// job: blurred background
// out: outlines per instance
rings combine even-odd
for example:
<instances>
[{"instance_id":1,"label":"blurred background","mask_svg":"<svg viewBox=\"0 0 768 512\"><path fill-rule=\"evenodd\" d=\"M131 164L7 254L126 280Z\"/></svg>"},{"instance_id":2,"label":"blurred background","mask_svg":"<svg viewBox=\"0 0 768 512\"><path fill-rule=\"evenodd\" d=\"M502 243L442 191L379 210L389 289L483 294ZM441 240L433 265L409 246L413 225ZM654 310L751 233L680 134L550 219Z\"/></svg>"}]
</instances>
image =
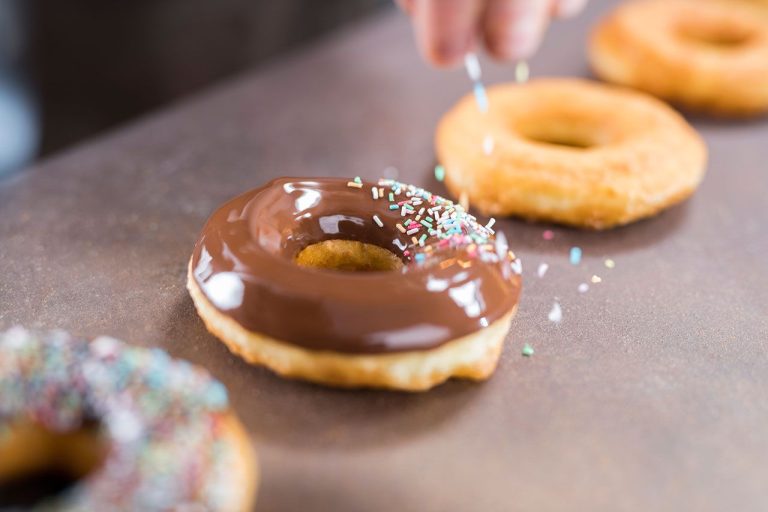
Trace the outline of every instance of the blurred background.
<instances>
[{"instance_id":1,"label":"blurred background","mask_svg":"<svg viewBox=\"0 0 768 512\"><path fill-rule=\"evenodd\" d=\"M0 0L0 176L19 170L34 160L62 149L250 67L261 65L278 55L288 52L354 20L391 6L388 0Z\"/></svg>"}]
</instances>

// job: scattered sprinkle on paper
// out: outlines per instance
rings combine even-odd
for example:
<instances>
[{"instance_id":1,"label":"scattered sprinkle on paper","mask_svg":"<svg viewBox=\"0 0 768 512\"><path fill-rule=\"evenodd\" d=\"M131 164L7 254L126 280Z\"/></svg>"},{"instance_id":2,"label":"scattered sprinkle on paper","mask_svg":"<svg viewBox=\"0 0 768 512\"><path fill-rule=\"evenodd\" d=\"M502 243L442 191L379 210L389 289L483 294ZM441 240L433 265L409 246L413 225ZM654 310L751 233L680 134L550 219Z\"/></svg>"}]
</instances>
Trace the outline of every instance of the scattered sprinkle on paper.
<instances>
[{"instance_id":1,"label":"scattered sprinkle on paper","mask_svg":"<svg viewBox=\"0 0 768 512\"><path fill-rule=\"evenodd\" d=\"M490 135L486 135L483 141L483 150L486 156L487 155L491 155L494 149L495 143L493 137Z\"/></svg>"},{"instance_id":2,"label":"scattered sprinkle on paper","mask_svg":"<svg viewBox=\"0 0 768 512\"><path fill-rule=\"evenodd\" d=\"M437 164L435 168L434 172L436 180L442 183L445 177L445 168L441 165Z\"/></svg>"},{"instance_id":3,"label":"scattered sprinkle on paper","mask_svg":"<svg viewBox=\"0 0 768 512\"><path fill-rule=\"evenodd\" d=\"M560 304L556 301L555 301L548 315L549 320L554 323L559 323L562 319L562 310Z\"/></svg>"},{"instance_id":4,"label":"scattered sprinkle on paper","mask_svg":"<svg viewBox=\"0 0 768 512\"><path fill-rule=\"evenodd\" d=\"M612 269L615 267L615 263L614 260L610 259L605 259L604 264L606 268Z\"/></svg>"},{"instance_id":5,"label":"scattered sprinkle on paper","mask_svg":"<svg viewBox=\"0 0 768 512\"><path fill-rule=\"evenodd\" d=\"M602 280L599 276L595 275L594 274L591 278L591 282L594 283L600 283Z\"/></svg>"},{"instance_id":6,"label":"scattered sprinkle on paper","mask_svg":"<svg viewBox=\"0 0 768 512\"><path fill-rule=\"evenodd\" d=\"M581 261L582 256L582 252L581 248L577 247L572 247L570 250L570 263L573 265L578 265Z\"/></svg>"},{"instance_id":7,"label":"scattered sprinkle on paper","mask_svg":"<svg viewBox=\"0 0 768 512\"><path fill-rule=\"evenodd\" d=\"M543 239L546 240L552 240L554 237L554 232L550 230L545 230L542 234Z\"/></svg>"},{"instance_id":8,"label":"scattered sprinkle on paper","mask_svg":"<svg viewBox=\"0 0 768 512\"><path fill-rule=\"evenodd\" d=\"M539 278L543 278L546 273L549 267L550 266L546 263L541 263L538 267L537 274Z\"/></svg>"},{"instance_id":9,"label":"scattered sprinkle on paper","mask_svg":"<svg viewBox=\"0 0 768 512\"><path fill-rule=\"evenodd\" d=\"M578 285L578 291L581 293L586 293L589 289L589 285L586 283L582 283Z\"/></svg>"},{"instance_id":10,"label":"scattered sprinkle on paper","mask_svg":"<svg viewBox=\"0 0 768 512\"><path fill-rule=\"evenodd\" d=\"M526 357L530 357L534 354L534 350L532 346L527 343L523 345L522 351L522 355Z\"/></svg>"}]
</instances>

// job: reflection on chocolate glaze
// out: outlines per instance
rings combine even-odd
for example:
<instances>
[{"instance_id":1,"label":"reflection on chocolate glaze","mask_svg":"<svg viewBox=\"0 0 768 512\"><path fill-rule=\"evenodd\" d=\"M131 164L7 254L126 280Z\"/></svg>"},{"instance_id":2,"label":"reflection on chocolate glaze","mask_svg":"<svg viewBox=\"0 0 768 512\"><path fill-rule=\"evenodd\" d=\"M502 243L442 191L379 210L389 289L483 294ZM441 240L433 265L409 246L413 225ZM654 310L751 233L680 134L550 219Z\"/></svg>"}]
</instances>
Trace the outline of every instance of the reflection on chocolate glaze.
<instances>
[{"instance_id":1,"label":"reflection on chocolate glaze","mask_svg":"<svg viewBox=\"0 0 768 512\"><path fill-rule=\"evenodd\" d=\"M411 238L394 228L401 219L399 210L390 210L388 200L375 200L370 193L373 183L365 183L362 188L349 187L346 180L330 178L316 179L280 178L231 200L218 209L207 222L193 252L192 267L195 280L214 306L249 330L309 349L356 353L377 353L430 349L484 327L506 314L517 302L520 291L520 277L509 270L511 262L507 254L493 260L466 257L466 246L437 251L440 260L455 259L464 265L417 264L404 257L400 247L411 243ZM407 263L401 271L354 273L300 267L292 260L307 245L331 239L355 240L377 245L392 251ZM376 214L385 225L381 228L371 219Z\"/></svg>"}]
</instances>

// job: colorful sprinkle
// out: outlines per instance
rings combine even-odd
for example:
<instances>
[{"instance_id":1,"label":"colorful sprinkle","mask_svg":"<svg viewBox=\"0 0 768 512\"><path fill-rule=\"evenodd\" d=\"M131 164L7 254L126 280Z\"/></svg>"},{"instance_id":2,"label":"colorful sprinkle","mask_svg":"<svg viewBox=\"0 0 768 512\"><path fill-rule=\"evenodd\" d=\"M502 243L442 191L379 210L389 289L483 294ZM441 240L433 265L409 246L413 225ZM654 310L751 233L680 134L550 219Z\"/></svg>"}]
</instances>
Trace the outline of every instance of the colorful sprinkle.
<instances>
[{"instance_id":1,"label":"colorful sprinkle","mask_svg":"<svg viewBox=\"0 0 768 512\"><path fill-rule=\"evenodd\" d=\"M385 227L384 226L384 225L380 218L376 215L374 215L373 218L374 222L381 228Z\"/></svg>"},{"instance_id":2,"label":"colorful sprinkle","mask_svg":"<svg viewBox=\"0 0 768 512\"><path fill-rule=\"evenodd\" d=\"M606 259L604 262L605 267L609 269L613 269L615 267L615 263L614 260L610 259Z\"/></svg>"},{"instance_id":3,"label":"colorful sprinkle","mask_svg":"<svg viewBox=\"0 0 768 512\"><path fill-rule=\"evenodd\" d=\"M543 239L548 241L553 239L554 237L554 232L550 230L545 230L544 232L543 230L542 237Z\"/></svg>"},{"instance_id":4,"label":"colorful sprinkle","mask_svg":"<svg viewBox=\"0 0 768 512\"><path fill-rule=\"evenodd\" d=\"M547 271L549 267L550 266L546 263L541 263L538 268L537 273L537 274L539 278L543 278Z\"/></svg>"},{"instance_id":5,"label":"colorful sprinkle","mask_svg":"<svg viewBox=\"0 0 768 512\"><path fill-rule=\"evenodd\" d=\"M200 510L233 510L240 495L236 479L229 478L230 468L237 463L236 449L219 438L228 405L226 388L202 369L172 358L162 350L135 347L106 336L89 341L73 337L61 331L33 332L17 327L0 334L0 435L15 420L33 420L51 432L71 432L90 419L97 419L109 448L108 462L88 477L94 485L73 487L71 491L57 497L55 510L170 510L181 504L190 504Z\"/></svg>"},{"instance_id":6,"label":"colorful sprinkle","mask_svg":"<svg viewBox=\"0 0 768 512\"><path fill-rule=\"evenodd\" d=\"M347 184L348 187L358 188L362 188L362 183L358 183L353 181L347 182Z\"/></svg>"},{"instance_id":7,"label":"colorful sprinkle","mask_svg":"<svg viewBox=\"0 0 768 512\"><path fill-rule=\"evenodd\" d=\"M518 61L515 67L515 79L518 84L524 83L528 81L530 74L529 67L526 60Z\"/></svg>"},{"instance_id":8,"label":"colorful sprinkle","mask_svg":"<svg viewBox=\"0 0 768 512\"><path fill-rule=\"evenodd\" d=\"M451 258L447 263L440 261L444 252L459 248L470 259L463 259L461 265L466 266L472 265L472 259L479 258L486 262L505 262L501 267L502 275L509 278L510 268L518 273L522 272L522 263L508 249L503 233L495 234L491 228L495 221L491 219L486 226L480 225L475 216L469 214L464 206L433 194L421 188L382 178L378 184L378 198L390 197L388 208L393 211L399 211L400 217L399 222L392 222L393 227L411 239L395 239L391 242L400 249L408 261L415 261L420 264L428 264L431 259L442 266L452 264L456 258ZM388 218L373 217L374 222L385 229ZM503 244L503 251L498 248L499 244Z\"/></svg>"},{"instance_id":9,"label":"colorful sprinkle","mask_svg":"<svg viewBox=\"0 0 768 512\"><path fill-rule=\"evenodd\" d=\"M481 70L480 66L479 61L476 54L472 52L465 54L465 67L470 78L474 82L481 80Z\"/></svg>"},{"instance_id":10,"label":"colorful sprinkle","mask_svg":"<svg viewBox=\"0 0 768 512\"><path fill-rule=\"evenodd\" d=\"M473 85L473 90L475 97L479 110L483 113L487 113L489 109L489 104L485 88L481 83L477 82Z\"/></svg>"},{"instance_id":11,"label":"colorful sprinkle","mask_svg":"<svg viewBox=\"0 0 768 512\"><path fill-rule=\"evenodd\" d=\"M584 293L588 291L589 289L589 285L586 283L582 283L578 285L578 290L580 293Z\"/></svg>"},{"instance_id":12,"label":"colorful sprinkle","mask_svg":"<svg viewBox=\"0 0 768 512\"><path fill-rule=\"evenodd\" d=\"M582 256L582 249L578 247L572 247L570 250L570 254L569 258L572 265L577 265L581 262Z\"/></svg>"},{"instance_id":13,"label":"colorful sprinkle","mask_svg":"<svg viewBox=\"0 0 768 512\"><path fill-rule=\"evenodd\" d=\"M362 185L362 181L360 177L358 176L356 176L353 180L354 182Z\"/></svg>"},{"instance_id":14,"label":"colorful sprinkle","mask_svg":"<svg viewBox=\"0 0 768 512\"><path fill-rule=\"evenodd\" d=\"M591 282L596 284L602 282L602 280L599 276L595 275L594 274L591 278Z\"/></svg>"},{"instance_id":15,"label":"colorful sprinkle","mask_svg":"<svg viewBox=\"0 0 768 512\"><path fill-rule=\"evenodd\" d=\"M553 304L548 316L549 321L555 323L559 323L562 319L562 310L560 305L556 300Z\"/></svg>"},{"instance_id":16,"label":"colorful sprinkle","mask_svg":"<svg viewBox=\"0 0 768 512\"><path fill-rule=\"evenodd\" d=\"M534 350L532 346L527 343L523 345L522 351L522 355L526 357L530 357L534 354Z\"/></svg>"},{"instance_id":17,"label":"colorful sprinkle","mask_svg":"<svg viewBox=\"0 0 768 512\"><path fill-rule=\"evenodd\" d=\"M434 173L436 180L440 182L443 182L445 178L445 168L441 165L439 164L435 166Z\"/></svg>"}]
</instances>

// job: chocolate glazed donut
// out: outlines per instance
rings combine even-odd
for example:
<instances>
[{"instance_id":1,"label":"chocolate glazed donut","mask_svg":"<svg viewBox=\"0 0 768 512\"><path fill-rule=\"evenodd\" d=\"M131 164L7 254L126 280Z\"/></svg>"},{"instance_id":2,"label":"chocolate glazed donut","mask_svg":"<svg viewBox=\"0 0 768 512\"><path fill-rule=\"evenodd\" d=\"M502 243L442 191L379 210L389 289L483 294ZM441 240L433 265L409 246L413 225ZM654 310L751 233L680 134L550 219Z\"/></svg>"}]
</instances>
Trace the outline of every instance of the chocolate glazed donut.
<instances>
[{"instance_id":1,"label":"chocolate glazed donut","mask_svg":"<svg viewBox=\"0 0 768 512\"><path fill-rule=\"evenodd\" d=\"M198 309L209 329L248 361L263 364L282 374L334 385L425 389L452 376L484 379L493 371L520 294L519 264L501 236L497 238L457 204L415 187L388 180L376 184L330 178L318 179L280 178L225 203L207 221L190 260L188 286ZM313 249L334 252L340 240L357 258L370 256L395 260L391 271L343 272L303 266L302 255ZM446 355L439 361L428 362L428 355ZM494 342L484 343L487 334L493 334Z\"/></svg>"}]
</instances>

